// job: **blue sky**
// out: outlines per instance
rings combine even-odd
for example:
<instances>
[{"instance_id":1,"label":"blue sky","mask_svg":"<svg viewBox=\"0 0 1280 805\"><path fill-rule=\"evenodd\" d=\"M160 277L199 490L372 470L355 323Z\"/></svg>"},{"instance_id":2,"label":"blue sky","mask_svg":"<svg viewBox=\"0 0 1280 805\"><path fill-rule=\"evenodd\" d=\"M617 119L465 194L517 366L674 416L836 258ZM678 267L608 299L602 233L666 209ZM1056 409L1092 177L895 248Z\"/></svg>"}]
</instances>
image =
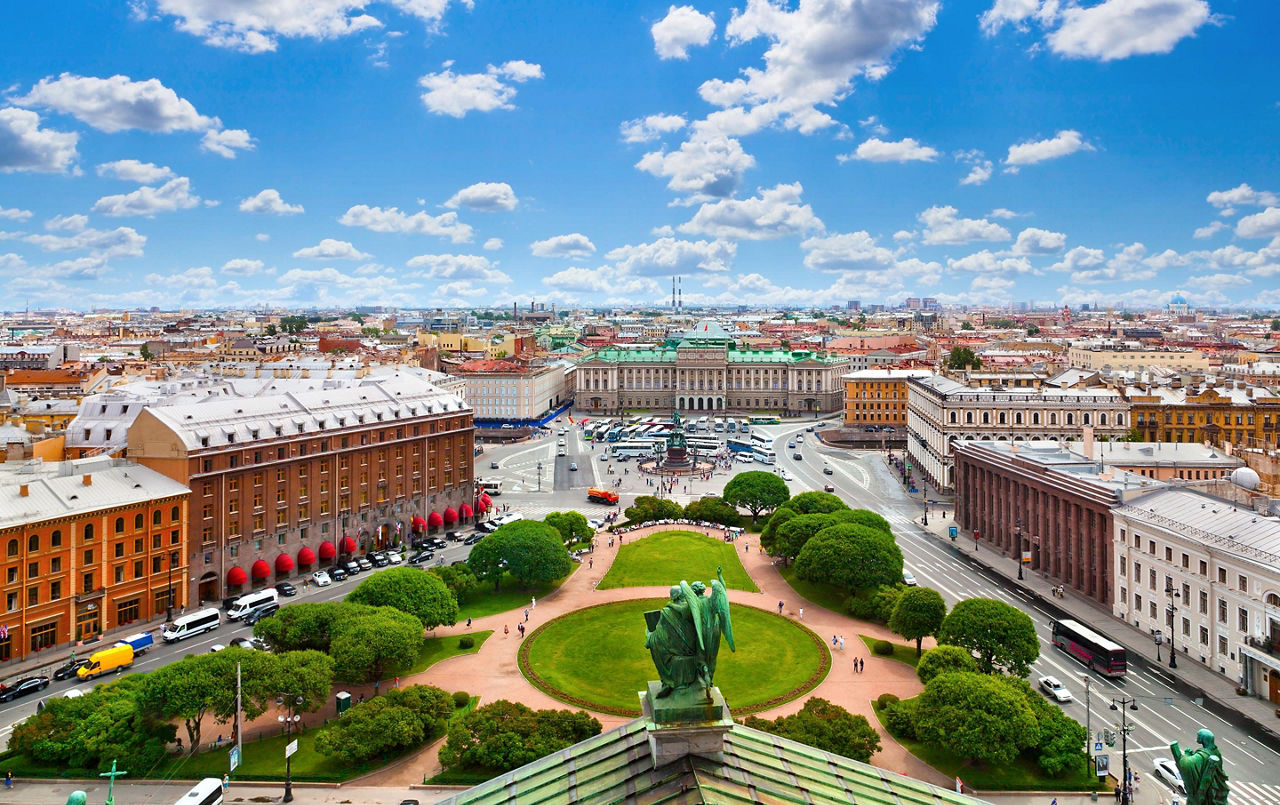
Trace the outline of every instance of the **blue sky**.
<instances>
[{"instance_id":1,"label":"blue sky","mask_svg":"<svg viewBox=\"0 0 1280 805\"><path fill-rule=\"evenodd\" d=\"M669 3L495 3L484 0L139 0L129 3L51 1L0 10L0 42L6 54L0 110L0 280L6 307L207 307L391 305L412 308L542 303L605 305L667 301L672 274L681 275L686 304L866 304L927 295L956 305L1020 302L1154 306L1181 290L1194 304L1280 306L1280 95L1271 33L1280 28L1277 4L1239 0L826 0Z\"/></svg>"}]
</instances>

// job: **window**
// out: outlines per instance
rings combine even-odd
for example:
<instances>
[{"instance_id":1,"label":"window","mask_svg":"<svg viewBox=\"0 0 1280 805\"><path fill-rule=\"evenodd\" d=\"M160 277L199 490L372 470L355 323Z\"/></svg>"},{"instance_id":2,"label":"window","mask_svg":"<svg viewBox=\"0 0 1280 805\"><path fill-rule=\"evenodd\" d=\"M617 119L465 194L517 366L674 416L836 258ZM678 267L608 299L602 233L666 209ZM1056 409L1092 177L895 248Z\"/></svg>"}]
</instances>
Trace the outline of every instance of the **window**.
<instances>
[{"instance_id":1,"label":"window","mask_svg":"<svg viewBox=\"0 0 1280 805\"><path fill-rule=\"evenodd\" d=\"M161 524L162 520L162 514L161 510L157 509L153 513L153 525L157 526Z\"/></svg>"},{"instance_id":2,"label":"window","mask_svg":"<svg viewBox=\"0 0 1280 805\"><path fill-rule=\"evenodd\" d=\"M1199 596L1199 610L1200 614L1207 614L1208 612L1209 600L1208 593L1204 591L1200 591Z\"/></svg>"},{"instance_id":3,"label":"window","mask_svg":"<svg viewBox=\"0 0 1280 805\"><path fill-rule=\"evenodd\" d=\"M125 528L125 522L123 517L119 517L115 519L114 527L114 531L116 534L120 534L124 532Z\"/></svg>"},{"instance_id":4,"label":"window","mask_svg":"<svg viewBox=\"0 0 1280 805\"><path fill-rule=\"evenodd\" d=\"M1248 585L1247 584L1247 578L1242 575L1238 575L1238 590L1242 592L1247 592Z\"/></svg>"},{"instance_id":5,"label":"window","mask_svg":"<svg viewBox=\"0 0 1280 805\"><path fill-rule=\"evenodd\" d=\"M140 560L135 560L133 567L133 578L135 579L142 578L144 574L144 561L139 559Z\"/></svg>"},{"instance_id":6,"label":"window","mask_svg":"<svg viewBox=\"0 0 1280 805\"><path fill-rule=\"evenodd\" d=\"M20 550L19 541L16 539L11 539L7 545L7 556L11 558L19 556Z\"/></svg>"},{"instance_id":7,"label":"window","mask_svg":"<svg viewBox=\"0 0 1280 805\"><path fill-rule=\"evenodd\" d=\"M40 574L39 571L39 562L30 562L28 565L28 573L27 577L29 580L38 578Z\"/></svg>"},{"instance_id":8,"label":"window","mask_svg":"<svg viewBox=\"0 0 1280 805\"><path fill-rule=\"evenodd\" d=\"M127 601L117 603L116 619L117 623L123 624L137 620L140 614L140 599L135 598Z\"/></svg>"},{"instance_id":9,"label":"window","mask_svg":"<svg viewBox=\"0 0 1280 805\"><path fill-rule=\"evenodd\" d=\"M39 536L33 534L28 539L28 552L37 552L39 549Z\"/></svg>"},{"instance_id":10,"label":"window","mask_svg":"<svg viewBox=\"0 0 1280 805\"><path fill-rule=\"evenodd\" d=\"M56 633L57 623L55 622L32 628L31 633L31 650L36 651L53 646L56 642Z\"/></svg>"},{"instance_id":11,"label":"window","mask_svg":"<svg viewBox=\"0 0 1280 805\"><path fill-rule=\"evenodd\" d=\"M1222 598L1218 598L1218 622L1226 625L1228 617L1228 606L1226 600Z\"/></svg>"},{"instance_id":12,"label":"window","mask_svg":"<svg viewBox=\"0 0 1280 805\"><path fill-rule=\"evenodd\" d=\"M171 522L178 522L180 519L180 506L174 505L171 510L170 515Z\"/></svg>"},{"instance_id":13,"label":"window","mask_svg":"<svg viewBox=\"0 0 1280 805\"><path fill-rule=\"evenodd\" d=\"M134 520L134 531L144 529L145 519L142 513L136 513Z\"/></svg>"},{"instance_id":14,"label":"window","mask_svg":"<svg viewBox=\"0 0 1280 805\"><path fill-rule=\"evenodd\" d=\"M124 555L124 542L119 542L114 545L114 554L115 558L122 558Z\"/></svg>"},{"instance_id":15,"label":"window","mask_svg":"<svg viewBox=\"0 0 1280 805\"><path fill-rule=\"evenodd\" d=\"M1238 622L1237 627L1240 632L1247 634L1249 629L1249 614L1247 609L1240 607L1238 610Z\"/></svg>"},{"instance_id":16,"label":"window","mask_svg":"<svg viewBox=\"0 0 1280 805\"><path fill-rule=\"evenodd\" d=\"M51 582L50 587L50 601L58 601L62 596L61 586L63 582L56 580Z\"/></svg>"},{"instance_id":17,"label":"window","mask_svg":"<svg viewBox=\"0 0 1280 805\"><path fill-rule=\"evenodd\" d=\"M1218 568L1218 583L1223 584L1227 584L1227 572L1225 568Z\"/></svg>"}]
</instances>

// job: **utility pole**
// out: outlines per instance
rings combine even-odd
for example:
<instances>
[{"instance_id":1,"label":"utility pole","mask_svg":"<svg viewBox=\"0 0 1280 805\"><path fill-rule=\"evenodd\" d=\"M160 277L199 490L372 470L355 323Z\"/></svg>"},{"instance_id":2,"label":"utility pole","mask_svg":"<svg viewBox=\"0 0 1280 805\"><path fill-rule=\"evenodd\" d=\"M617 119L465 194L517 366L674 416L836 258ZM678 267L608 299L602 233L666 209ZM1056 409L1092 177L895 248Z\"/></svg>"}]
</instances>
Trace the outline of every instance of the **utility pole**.
<instances>
[{"instance_id":1,"label":"utility pole","mask_svg":"<svg viewBox=\"0 0 1280 805\"><path fill-rule=\"evenodd\" d=\"M1091 686L1091 678L1089 674L1081 674L1081 678L1084 683L1086 691L1086 745L1087 767L1089 774L1095 774L1092 750L1093 734L1091 728L1091 706L1090 702Z\"/></svg>"},{"instance_id":2,"label":"utility pole","mask_svg":"<svg viewBox=\"0 0 1280 805\"><path fill-rule=\"evenodd\" d=\"M1131 805L1133 796L1130 771L1127 755L1127 737L1132 728L1127 719L1127 710L1138 710L1136 698L1127 698L1123 697L1118 700L1113 699L1109 708L1114 711L1118 710L1121 714L1122 720L1120 728L1122 743L1122 792L1121 805Z\"/></svg>"},{"instance_id":3,"label":"utility pole","mask_svg":"<svg viewBox=\"0 0 1280 805\"><path fill-rule=\"evenodd\" d=\"M1023 573L1022 550L1022 522L1020 518L1016 520L1016 530L1015 535L1016 539L1015 556L1017 562L1018 572L1017 579L1022 581L1024 577Z\"/></svg>"},{"instance_id":4,"label":"utility pole","mask_svg":"<svg viewBox=\"0 0 1280 805\"><path fill-rule=\"evenodd\" d=\"M1176 656L1176 648L1175 644L1176 636L1176 630L1175 626L1177 609L1176 600L1180 598L1180 593L1174 589L1171 581L1166 588L1165 592L1169 599L1168 610L1169 616L1168 620L1170 645L1169 654L1169 668L1173 669L1177 669Z\"/></svg>"},{"instance_id":5,"label":"utility pole","mask_svg":"<svg viewBox=\"0 0 1280 805\"><path fill-rule=\"evenodd\" d=\"M235 716L236 738L236 753L237 759L242 759L242 695L241 672L241 664L237 661L236 698L236 711Z\"/></svg>"},{"instance_id":6,"label":"utility pole","mask_svg":"<svg viewBox=\"0 0 1280 805\"><path fill-rule=\"evenodd\" d=\"M543 465L541 461L539 461L536 466L538 487L537 491L540 492L541 491L542 479Z\"/></svg>"}]
</instances>

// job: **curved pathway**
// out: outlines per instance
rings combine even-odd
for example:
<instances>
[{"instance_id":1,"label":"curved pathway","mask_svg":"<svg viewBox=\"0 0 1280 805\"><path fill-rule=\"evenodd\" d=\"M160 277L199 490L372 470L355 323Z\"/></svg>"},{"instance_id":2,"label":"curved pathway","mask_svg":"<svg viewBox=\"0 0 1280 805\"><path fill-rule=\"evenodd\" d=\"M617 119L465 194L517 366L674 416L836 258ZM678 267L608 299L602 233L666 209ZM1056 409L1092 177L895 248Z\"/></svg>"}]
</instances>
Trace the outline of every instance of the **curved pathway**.
<instances>
[{"instance_id":1,"label":"curved pathway","mask_svg":"<svg viewBox=\"0 0 1280 805\"><path fill-rule=\"evenodd\" d=\"M737 543L741 562L761 592L727 591L732 604L776 612L779 599L784 602L784 616L797 619L804 609L803 624L825 639L830 652L830 635L844 635L845 651L833 651L831 670L824 681L802 698L755 715L768 719L797 712L809 696L818 696L864 716L881 735L881 750L872 758L874 764L946 787L953 782L914 756L881 729L870 701L885 691L907 699L923 690L912 668L900 662L872 655L858 634L899 641L887 628L827 610L802 598L783 579L769 557L758 550L758 534L744 534ZM401 684L431 684L450 692L461 690L483 695L482 703L505 699L537 709L556 709L568 706L531 686L517 667L517 655L521 639L515 627L524 617L524 608L475 619L468 630L464 623L437 629L432 636L460 635L472 631L490 629L494 632L477 653L449 658L416 675L402 679ZM722 530L673 524L651 526L626 533L609 548L606 531L600 534L592 568L584 564L554 592L538 600L530 612L529 630L561 615L590 605L640 598L666 597L667 587L638 587L597 590L596 586L607 573L621 545L659 531L686 530L721 539ZM440 771L437 742L413 757L361 779L363 785L405 785L419 783ZM630 718L592 712L606 730L625 722ZM857 675L853 669L853 658L865 659L865 672Z\"/></svg>"}]
</instances>

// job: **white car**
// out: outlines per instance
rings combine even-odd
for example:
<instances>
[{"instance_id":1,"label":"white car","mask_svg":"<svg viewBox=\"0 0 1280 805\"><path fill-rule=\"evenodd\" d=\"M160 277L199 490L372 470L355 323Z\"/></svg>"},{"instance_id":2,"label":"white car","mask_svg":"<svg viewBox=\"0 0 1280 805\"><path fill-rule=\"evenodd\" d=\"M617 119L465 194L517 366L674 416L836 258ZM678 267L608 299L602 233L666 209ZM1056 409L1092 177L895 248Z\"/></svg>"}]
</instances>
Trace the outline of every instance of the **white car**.
<instances>
[{"instance_id":1,"label":"white car","mask_svg":"<svg viewBox=\"0 0 1280 805\"><path fill-rule=\"evenodd\" d=\"M559 447L557 451L557 457L563 457L567 456L567 452L565 447Z\"/></svg>"},{"instance_id":2,"label":"white car","mask_svg":"<svg viewBox=\"0 0 1280 805\"><path fill-rule=\"evenodd\" d=\"M217 652L225 649L227 647L222 644L214 644L210 647L209 652L212 653Z\"/></svg>"},{"instance_id":3,"label":"white car","mask_svg":"<svg viewBox=\"0 0 1280 805\"><path fill-rule=\"evenodd\" d=\"M904 569L903 572L903 584L910 586L918 586L917 580L911 572Z\"/></svg>"},{"instance_id":4,"label":"white car","mask_svg":"<svg viewBox=\"0 0 1280 805\"><path fill-rule=\"evenodd\" d=\"M1056 677L1050 676L1039 677L1038 683L1041 689L1049 696L1059 703L1069 703L1073 700L1073 696L1062 684Z\"/></svg>"},{"instance_id":5,"label":"white car","mask_svg":"<svg viewBox=\"0 0 1280 805\"><path fill-rule=\"evenodd\" d=\"M1153 771L1156 777L1178 794L1185 796L1186 792L1185 784L1174 762L1168 758L1157 758L1154 762L1154 767Z\"/></svg>"},{"instance_id":6,"label":"white car","mask_svg":"<svg viewBox=\"0 0 1280 805\"><path fill-rule=\"evenodd\" d=\"M598 518L588 519L588 525L595 531L599 531L604 529L605 525L604 521Z\"/></svg>"},{"instance_id":7,"label":"white car","mask_svg":"<svg viewBox=\"0 0 1280 805\"><path fill-rule=\"evenodd\" d=\"M328 573L323 570L316 570L311 575L311 579L312 583L319 587L328 586L332 583L332 581Z\"/></svg>"},{"instance_id":8,"label":"white car","mask_svg":"<svg viewBox=\"0 0 1280 805\"><path fill-rule=\"evenodd\" d=\"M784 481L795 481L794 477L788 472L784 470L781 475Z\"/></svg>"},{"instance_id":9,"label":"white car","mask_svg":"<svg viewBox=\"0 0 1280 805\"><path fill-rule=\"evenodd\" d=\"M558 440L557 445L562 447L566 445L566 440L562 438Z\"/></svg>"},{"instance_id":10,"label":"white car","mask_svg":"<svg viewBox=\"0 0 1280 805\"><path fill-rule=\"evenodd\" d=\"M610 455L606 452L601 454L599 460L602 461L606 461L610 460Z\"/></svg>"},{"instance_id":11,"label":"white car","mask_svg":"<svg viewBox=\"0 0 1280 805\"><path fill-rule=\"evenodd\" d=\"M805 443L804 442L804 438L803 434L797 434L795 438L795 441L799 444Z\"/></svg>"},{"instance_id":12,"label":"white car","mask_svg":"<svg viewBox=\"0 0 1280 805\"><path fill-rule=\"evenodd\" d=\"M398 551L390 550L385 554L390 564L399 564L403 562L403 557Z\"/></svg>"},{"instance_id":13,"label":"white car","mask_svg":"<svg viewBox=\"0 0 1280 805\"><path fill-rule=\"evenodd\" d=\"M737 454L737 461L744 463L754 463L756 458L750 453L743 452Z\"/></svg>"}]
</instances>

